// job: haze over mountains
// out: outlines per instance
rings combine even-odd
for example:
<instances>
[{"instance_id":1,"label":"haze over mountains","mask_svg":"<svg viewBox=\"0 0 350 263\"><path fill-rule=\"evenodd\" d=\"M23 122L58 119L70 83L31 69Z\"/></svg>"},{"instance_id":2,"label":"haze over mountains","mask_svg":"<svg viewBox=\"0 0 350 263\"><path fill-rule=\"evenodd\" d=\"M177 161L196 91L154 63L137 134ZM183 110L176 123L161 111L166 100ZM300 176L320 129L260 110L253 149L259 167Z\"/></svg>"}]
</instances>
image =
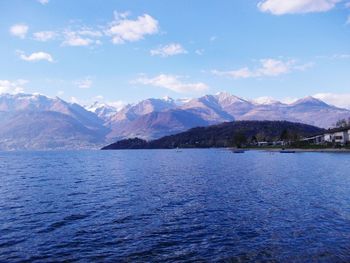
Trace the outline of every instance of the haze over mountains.
<instances>
[{"instance_id":1,"label":"haze over mountains","mask_svg":"<svg viewBox=\"0 0 350 263\"><path fill-rule=\"evenodd\" d=\"M225 93L220 93L216 95L209 95L189 100L174 100L170 98L144 100L136 104L126 106L120 110L105 104L95 103L86 107L73 103L69 103L59 98L49 98L43 95L21 94L12 95L6 94L0 95L0 149L4 150L27 149L86 149L97 148L120 139L138 137L145 139L155 139L167 135L178 133L197 126L206 126L223 122L238 120L283 120L308 124L324 128L332 127L337 120L350 117L350 110L338 108L312 97L301 99L291 104L286 104L276 101L250 101Z\"/></svg>"}]
</instances>

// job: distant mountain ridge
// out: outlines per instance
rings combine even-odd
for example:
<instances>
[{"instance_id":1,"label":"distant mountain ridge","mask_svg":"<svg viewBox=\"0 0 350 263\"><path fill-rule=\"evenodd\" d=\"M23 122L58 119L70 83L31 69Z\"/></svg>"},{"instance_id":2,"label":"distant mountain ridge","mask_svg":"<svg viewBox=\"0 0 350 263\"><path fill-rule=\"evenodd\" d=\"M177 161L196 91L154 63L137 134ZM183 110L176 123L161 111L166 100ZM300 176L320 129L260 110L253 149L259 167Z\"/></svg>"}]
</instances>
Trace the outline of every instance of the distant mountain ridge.
<instances>
[{"instance_id":1,"label":"distant mountain ridge","mask_svg":"<svg viewBox=\"0 0 350 263\"><path fill-rule=\"evenodd\" d=\"M165 106L157 110L147 110L144 105L152 104L152 100L146 100L134 105L129 105L118 114L116 116L124 115L124 119L118 118L114 118L110 119L111 134L109 134L109 138L114 140L133 137L139 137L145 139L154 139L159 137L176 133L198 126L206 126L223 122L228 122L236 120L279 120L304 123L324 128L332 127L339 119L350 117L350 111L333 106L313 97L307 97L290 104L283 103L269 99L265 99L262 101L251 101L226 93L219 93L215 95L207 95L189 100L182 104L178 104L172 99L170 103L163 101ZM126 117L126 112L134 112L136 108L143 113L136 116Z\"/></svg>"},{"instance_id":2,"label":"distant mountain ridge","mask_svg":"<svg viewBox=\"0 0 350 263\"><path fill-rule=\"evenodd\" d=\"M150 98L135 104L130 104L120 109L107 104L97 103L84 107L78 104L67 102L57 97L51 98L37 94L0 94L0 149L5 150L28 149L84 149L99 148L104 145L121 139L137 137L148 140L155 139L168 135L179 133L198 126L205 126L238 120L278 120L304 123L324 128L332 127L338 120L350 117L350 110L335 107L312 97L304 98L290 104L283 103L266 98L259 100L251 101L226 93L219 93L215 95L206 95L199 98L175 100L168 97L161 99Z\"/></svg>"}]
</instances>

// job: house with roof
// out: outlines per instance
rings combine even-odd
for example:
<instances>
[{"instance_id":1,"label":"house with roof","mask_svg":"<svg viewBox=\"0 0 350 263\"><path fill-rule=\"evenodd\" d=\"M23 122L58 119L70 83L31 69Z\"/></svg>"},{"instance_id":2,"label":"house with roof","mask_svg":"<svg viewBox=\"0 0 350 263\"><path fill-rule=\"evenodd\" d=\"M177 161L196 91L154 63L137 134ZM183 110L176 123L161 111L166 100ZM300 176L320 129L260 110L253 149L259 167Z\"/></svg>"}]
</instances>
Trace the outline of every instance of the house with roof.
<instances>
[{"instance_id":1,"label":"house with roof","mask_svg":"<svg viewBox=\"0 0 350 263\"><path fill-rule=\"evenodd\" d=\"M318 134L310 137L304 138L300 141L311 143L309 144L318 144L316 145L331 143L329 144L345 145L349 143L350 143L350 127L344 127L340 128L337 128L328 130L322 134Z\"/></svg>"}]
</instances>

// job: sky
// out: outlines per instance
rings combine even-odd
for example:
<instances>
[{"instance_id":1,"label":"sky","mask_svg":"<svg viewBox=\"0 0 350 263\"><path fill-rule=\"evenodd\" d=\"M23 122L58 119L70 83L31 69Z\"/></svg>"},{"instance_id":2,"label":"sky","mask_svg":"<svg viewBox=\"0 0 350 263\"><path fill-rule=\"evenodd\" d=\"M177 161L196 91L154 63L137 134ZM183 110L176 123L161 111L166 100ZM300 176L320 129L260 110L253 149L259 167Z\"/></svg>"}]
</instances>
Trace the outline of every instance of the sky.
<instances>
[{"instance_id":1,"label":"sky","mask_svg":"<svg viewBox=\"0 0 350 263\"><path fill-rule=\"evenodd\" d=\"M169 96L175 99L195 97L224 91L245 98L271 97L285 102L311 95L338 106L350 108L350 0L191 0L162 1L150 0L74 0L0 0L0 93L38 93L53 97L57 96L72 102L89 103L97 100L119 105L152 97L157 98Z\"/></svg>"}]
</instances>

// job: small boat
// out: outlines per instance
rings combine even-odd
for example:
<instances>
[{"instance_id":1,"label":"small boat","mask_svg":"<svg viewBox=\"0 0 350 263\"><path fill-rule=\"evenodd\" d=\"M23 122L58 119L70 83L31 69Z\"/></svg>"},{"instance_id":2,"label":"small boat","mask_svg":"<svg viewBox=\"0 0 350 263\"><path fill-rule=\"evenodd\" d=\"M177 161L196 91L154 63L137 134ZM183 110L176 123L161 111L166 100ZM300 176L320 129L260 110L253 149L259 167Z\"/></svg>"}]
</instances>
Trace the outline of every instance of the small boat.
<instances>
[{"instance_id":1,"label":"small boat","mask_svg":"<svg viewBox=\"0 0 350 263\"><path fill-rule=\"evenodd\" d=\"M245 153L245 151L243 150L234 150L231 152L236 153Z\"/></svg>"},{"instance_id":2,"label":"small boat","mask_svg":"<svg viewBox=\"0 0 350 263\"><path fill-rule=\"evenodd\" d=\"M295 153L295 151L291 150L281 150L280 153Z\"/></svg>"}]
</instances>

